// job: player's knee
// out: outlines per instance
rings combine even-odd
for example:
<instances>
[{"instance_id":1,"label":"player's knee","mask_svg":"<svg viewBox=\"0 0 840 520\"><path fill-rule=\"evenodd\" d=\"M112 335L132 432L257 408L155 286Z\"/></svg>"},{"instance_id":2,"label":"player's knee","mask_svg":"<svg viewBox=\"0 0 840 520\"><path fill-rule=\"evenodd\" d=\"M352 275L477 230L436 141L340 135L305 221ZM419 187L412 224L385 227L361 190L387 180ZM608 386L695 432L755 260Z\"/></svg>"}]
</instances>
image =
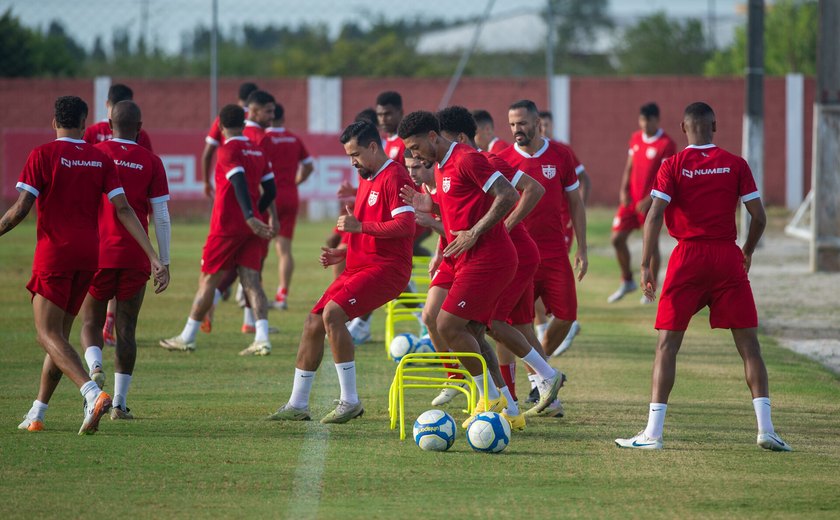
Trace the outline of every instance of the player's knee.
<instances>
[{"instance_id":1,"label":"player's knee","mask_svg":"<svg viewBox=\"0 0 840 520\"><path fill-rule=\"evenodd\" d=\"M422 310L421 319L423 323L428 329L437 330L437 319L439 314L439 310L426 307Z\"/></svg>"},{"instance_id":2,"label":"player's knee","mask_svg":"<svg viewBox=\"0 0 840 520\"><path fill-rule=\"evenodd\" d=\"M623 247L626 242L626 235L619 233L614 233L611 238L612 247L616 248Z\"/></svg>"},{"instance_id":3,"label":"player's knee","mask_svg":"<svg viewBox=\"0 0 840 520\"><path fill-rule=\"evenodd\" d=\"M333 302L329 302L324 309L323 314L323 321L326 328L343 326L349 318L341 307Z\"/></svg>"}]
</instances>

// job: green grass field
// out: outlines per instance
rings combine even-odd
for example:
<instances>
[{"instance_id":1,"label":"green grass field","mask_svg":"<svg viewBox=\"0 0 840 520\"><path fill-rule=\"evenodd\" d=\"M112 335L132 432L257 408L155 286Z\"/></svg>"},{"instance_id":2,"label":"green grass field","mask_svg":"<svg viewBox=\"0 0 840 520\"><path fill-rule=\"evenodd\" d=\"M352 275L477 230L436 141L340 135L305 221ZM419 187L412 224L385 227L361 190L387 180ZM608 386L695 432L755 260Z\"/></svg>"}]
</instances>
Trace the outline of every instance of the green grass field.
<instances>
[{"instance_id":1,"label":"green grass field","mask_svg":"<svg viewBox=\"0 0 840 520\"><path fill-rule=\"evenodd\" d=\"M231 301L219 306L212 335L200 334L198 349L192 356L158 349L157 339L180 333L194 293L206 224L174 223L172 285L163 295L147 294L138 332L138 361L128 403L138 419L132 422L103 421L98 434L89 438L76 435L82 417L80 394L67 380L59 387L46 416L46 431L35 435L15 428L35 397L43 352L36 343L27 290L35 232L33 219L0 239L0 478L0 518L110 516L157 517L405 518L411 516L512 518L613 517L837 517L840 512L840 381L822 367L763 338L777 429L796 450L792 453L769 453L755 446L755 421L739 358L726 331L709 331L706 312L696 317L686 337L665 428L664 452L624 451L613 446L614 437L635 435L645 425L655 336L652 326L655 308L640 306L636 297L612 306L604 302L619 278L612 258L607 253L610 213L596 210L590 214L590 247L604 254L590 256L590 273L579 287L581 334L568 354L552 362L569 374L570 383L561 391L567 414L563 419L531 420L525 433L513 435L510 447L499 456L471 452L462 433L448 453L426 453L388 428L387 392L395 365L384 358L382 313L376 315L374 341L357 349L359 389L368 413L346 425L325 426L318 423L272 423L262 419L288 399L298 338L304 317L331 277L316 264L317 250L332 224L301 224L295 244L297 267L288 312L272 311L269 321L282 329L268 358L240 358L235 354L251 340L239 332L241 312ZM339 388L329 354L316 379L311 406L317 419L330 410ZM407 412L412 418L427 409L436 390L409 392ZM265 277L269 294L276 288L276 258L272 254ZM113 390L113 349L106 349L107 390ZM519 370L519 397L528 392L523 370ZM463 401L449 409L460 420ZM78 325L71 340L78 346Z\"/></svg>"}]
</instances>

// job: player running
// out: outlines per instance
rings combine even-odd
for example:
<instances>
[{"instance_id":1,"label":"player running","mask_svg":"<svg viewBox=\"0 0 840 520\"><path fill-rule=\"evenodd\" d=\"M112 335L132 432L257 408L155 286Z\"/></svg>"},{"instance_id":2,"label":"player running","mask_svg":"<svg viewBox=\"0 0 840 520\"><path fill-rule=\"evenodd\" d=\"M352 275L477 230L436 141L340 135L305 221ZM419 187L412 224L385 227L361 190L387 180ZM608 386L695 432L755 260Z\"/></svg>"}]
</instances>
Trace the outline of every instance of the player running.
<instances>
[{"instance_id":1,"label":"player running","mask_svg":"<svg viewBox=\"0 0 840 520\"><path fill-rule=\"evenodd\" d=\"M149 260L156 283L165 288L168 281L168 273L159 260L141 225L127 200L112 160L100 151L82 140L88 108L83 100L74 96L63 96L56 99L53 126L58 139L32 150L16 186L20 193L18 199L0 220L0 236L10 231L25 218L37 199L37 241L33 262L33 275L26 288L31 292L35 325L39 342L46 353L43 365L38 398L17 428L34 432L44 430L44 417L49 401L63 374L68 375L84 397L84 419L78 434L91 434L97 431L100 419L111 407L112 399L92 381L68 338L75 318L81 306L97 268L99 252L99 212L104 193L116 209L116 216Z\"/></svg>"},{"instance_id":2,"label":"player running","mask_svg":"<svg viewBox=\"0 0 840 520\"><path fill-rule=\"evenodd\" d=\"M321 419L321 423L345 423L364 414L364 408L357 391L354 344L345 324L348 320L370 312L398 296L405 288L410 277L412 265L412 238L414 230L414 209L400 200L400 188L413 186L405 168L385 155L377 128L366 121L357 121L348 126L339 138L360 178L354 211L349 205L338 221L338 228L349 235L347 248L324 248L320 260L324 268L346 258L346 268L327 289L306 319L298 351L292 392L289 401L267 419L272 420L310 420L309 398L315 374L323 358L325 337L328 337L340 385L340 397L334 410Z\"/></svg>"},{"instance_id":3,"label":"player running","mask_svg":"<svg viewBox=\"0 0 840 520\"><path fill-rule=\"evenodd\" d=\"M745 160L713 145L713 135L716 130L715 114L709 104L698 102L687 106L680 126L689 144L684 150L662 163L650 193L653 200L645 221L641 278L646 296L653 301L658 287L653 267L653 255L664 219L670 234L679 241L670 258L658 308L655 326L659 333L653 370L652 394L647 427L634 437L614 440L619 447L642 449L663 449L662 434L668 399L675 380L676 360L686 329L693 315L706 306L710 308L710 327L731 329L735 345L744 362L745 378L751 392L758 426L757 444L762 448L775 451L792 451L791 447L776 434L772 424L767 371L761 355L757 332L757 313L748 277L752 255L766 225L766 215L751 171ZM738 248L735 216L739 199L751 217L748 233L742 248Z\"/></svg>"},{"instance_id":4,"label":"player running","mask_svg":"<svg viewBox=\"0 0 840 520\"><path fill-rule=\"evenodd\" d=\"M676 152L676 144L659 126L659 108L654 102L641 106L638 121L640 129L632 135L629 142L628 157L621 182L620 193L620 205L613 221L611 241L616 252L616 257L621 270L622 282L618 289L606 299L610 303L617 302L627 294L636 290L638 286L634 280L630 267L631 257L627 242L629 234L634 230L642 227L652 200L649 194L662 162ZM657 280L661 263L658 240L651 251L651 272ZM652 303L643 294L639 303Z\"/></svg>"},{"instance_id":5,"label":"player running","mask_svg":"<svg viewBox=\"0 0 840 520\"><path fill-rule=\"evenodd\" d=\"M160 347L175 351L195 351L196 345L195 338L203 319L212 306L218 285L231 269L237 269L243 287L253 305L256 317L254 342L238 355L268 355L271 351L267 313L267 301L261 285L260 272L267 242L276 232L275 184L271 166L261 149L242 135L245 124L244 110L236 105L227 105L220 111L219 118L225 141L220 149L215 171L216 190L208 237L203 250L199 285L189 317L181 335L159 341ZM261 219L261 214L266 211L269 215L268 225Z\"/></svg>"}]
</instances>

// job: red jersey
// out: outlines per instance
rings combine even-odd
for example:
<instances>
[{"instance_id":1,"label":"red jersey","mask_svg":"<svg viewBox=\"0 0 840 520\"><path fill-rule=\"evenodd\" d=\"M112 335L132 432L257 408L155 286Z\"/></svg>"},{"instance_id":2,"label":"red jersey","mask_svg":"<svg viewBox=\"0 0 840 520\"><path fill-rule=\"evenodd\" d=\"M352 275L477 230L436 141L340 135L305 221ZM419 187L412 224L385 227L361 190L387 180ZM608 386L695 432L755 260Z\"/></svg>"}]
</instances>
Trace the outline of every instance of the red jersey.
<instances>
[{"instance_id":1,"label":"red jersey","mask_svg":"<svg viewBox=\"0 0 840 520\"><path fill-rule=\"evenodd\" d=\"M253 144L259 145L263 138L265 134L265 129L255 122L246 119L245 123L245 127L243 131L243 136L247 137Z\"/></svg>"},{"instance_id":2,"label":"red jersey","mask_svg":"<svg viewBox=\"0 0 840 520\"><path fill-rule=\"evenodd\" d=\"M360 178L354 208L354 215L361 222L387 222L393 220L397 215L408 212L414 213L414 208L401 200L400 191L404 185L414 186L405 168L395 161L389 160L369 179ZM377 265L411 266L413 246L413 234L395 238L376 237L365 233L346 233L349 237L346 264L348 270Z\"/></svg>"},{"instance_id":3,"label":"red jersey","mask_svg":"<svg viewBox=\"0 0 840 520\"><path fill-rule=\"evenodd\" d=\"M669 233L678 240L716 240L734 242L737 237L735 213L738 201L746 202L760 197L751 170L745 160L711 144L699 146L690 146L663 162L650 195L670 202L665 211L665 220Z\"/></svg>"},{"instance_id":4,"label":"red jersey","mask_svg":"<svg viewBox=\"0 0 840 520\"><path fill-rule=\"evenodd\" d=\"M95 145L101 142L109 140L113 138L112 130L107 119L106 119L86 128L83 140L90 144ZM152 145L148 134L142 127L138 134L136 143L152 152Z\"/></svg>"},{"instance_id":5,"label":"red jersey","mask_svg":"<svg viewBox=\"0 0 840 520\"><path fill-rule=\"evenodd\" d=\"M486 194L495 181L503 176L484 156L465 144L452 143L451 147L441 162L435 166L436 194L447 241L451 243L455 238L451 231L469 230L487 213L494 199ZM509 240L502 220L479 237L475 245L465 253L454 260L456 266L479 262L491 266L498 264L500 259L494 258L493 247L494 242Z\"/></svg>"},{"instance_id":6,"label":"red jersey","mask_svg":"<svg viewBox=\"0 0 840 520\"><path fill-rule=\"evenodd\" d=\"M405 166L405 146L401 138L396 135L387 137L383 140L385 153L388 157L404 166Z\"/></svg>"},{"instance_id":7,"label":"red jersey","mask_svg":"<svg viewBox=\"0 0 840 520\"><path fill-rule=\"evenodd\" d=\"M579 186L571 153L557 143L543 138L543 145L534 155L530 155L516 144L502 151L499 155L505 161L537 180L545 189L545 193L530 214L523 220L523 224L539 248L542 261L568 255L568 251L565 238L565 223L569 221L570 217L566 192L576 190Z\"/></svg>"},{"instance_id":8,"label":"red jersey","mask_svg":"<svg viewBox=\"0 0 840 520\"><path fill-rule=\"evenodd\" d=\"M120 139L112 139L94 146L113 160L128 201L148 235L148 227L150 203L162 202L170 199L166 172L159 157L132 141ZM118 219L115 208L104 203L100 206L99 217L99 233L100 237L99 256L99 268L140 269L150 270L150 262L140 246Z\"/></svg>"},{"instance_id":9,"label":"red jersey","mask_svg":"<svg viewBox=\"0 0 840 520\"><path fill-rule=\"evenodd\" d=\"M36 148L30 154L16 186L19 191L25 190L37 197L37 240L33 263L33 271L94 271L98 268L99 246L98 218L103 192L110 199L124 192L115 167L109 157L84 141L68 138L61 138Z\"/></svg>"},{"instance_id":10,"label":"red jersey","mask_svg":"<svg viewBox=\"0 0 840 520\"><path fill-rule=\"evenodd\" d=\"M494 137L489 143L486 151L495 154L497 154L512 145L502 140L498 137Z\"/></svg>"},{"instance_id":11,"label":"red jersey","mask_svg":"<svg viewBox=\"0 0 840 520\"><path fill-rule=\"evenodd\" d=\"M648 137L640 130L635 132L630 138L628 153L632 158L632 167L630 175L630 197L632 201L632 205L648 196L661 165L664 160L676 153L676 143L660 128L654 136Z\"/></svg>"},{"instance_id":12,"label":"red jersey","mask_svg":"<svg viewBox=\"0 0 840 520\"><path fill-rule=\"evenodd\" d=\"M237 173L244 173L254 214L259 219L258 201L260 197L260 184L263 180L274 179L270 163L266 158L262 150L243 136L236 136L229 139L219 148L215 171L216 192L210 224L210 235L235 236L253 234L251 228L247 225L236 197L234 187L228 180Z\"/></svg>"},{"instance_id":13,"label":"red jersey","mask_svg":"<svg viewBox=\"0 0 840 520\"><path fill-rule=\"evenodd\" d=\"M265 135L260 143L272 165L276 183L278 196L283 193L292 192L297 193L296 177L299 165L314 162L304 144L298 136L281 127L271 127L266 130Z\"/></svg>"},{"instance_id":14,"label":"red jersey","mask_svg":"<svg viewBox=\"0 0 840 520\"><path fill-rule=\"evenodd\" d=\"M563 148L571 154L573 163L575 167L575 173L579 176L585 169L583 165L576 155L571 146L561 141L551 141L557 144L562 148Z\"/></svg>"}]
</instances>

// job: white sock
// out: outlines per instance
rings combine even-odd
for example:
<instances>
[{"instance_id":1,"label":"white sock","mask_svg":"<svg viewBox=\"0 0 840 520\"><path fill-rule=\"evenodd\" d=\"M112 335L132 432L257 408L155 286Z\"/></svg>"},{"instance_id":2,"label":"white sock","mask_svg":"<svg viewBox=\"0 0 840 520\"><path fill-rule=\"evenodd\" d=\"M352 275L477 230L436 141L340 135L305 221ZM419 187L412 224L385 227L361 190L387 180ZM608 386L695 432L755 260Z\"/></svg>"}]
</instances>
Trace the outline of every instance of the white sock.
<instances>
[{"instance_id":1,"label":"white sock","mask_svg":"<svg viewBox=\"0 0 840 520\"><path fill-rule=\"evenodd\" d=\"M524 362L530 366L537 374L540 378L544 379L552 377L558 372L549 365L543 357L533 347L528 354L522 358Z\"/></svg>"},{"instance_id":2,"label":"white sock","mask_svg":"<svg viewBox=\"0 0 840 520\"><path fill-rule=\"evenodd\" d=\"M222 297L222 293L217 288L214 293L213 305L216 306L221 299Z\"/></svg>"},{"instance_id":3,"label":"white sock","mask_svg":"<svg viewBox=\"0 0 840 520\"><path fill-rule=\"evenodd\" d=\"M289 403L292 407L301 409L308 408L309 398L314 380L315 375L315 371L307 371L296 368L293 383L292 393L289 399Z\"/></svg>"},{"instance_id":4,"label":"white sock","mask_svg":"<svg viewBox=\"0 0 840 520\"><path fill-rule=\"evenodd\" d=\"M774 433L774 428L771 419L771 406L769 397L760 397L752 400L757 420L758 429L759 433Z\"/></svg>"},{"instance_id":5,"label":"white sock","mask_svg":"<svg viewBox=\"0 0 840 520\"><path fill-rule=\"evenodd\" d=\"M181 338L184 342L189 343L194 342L198 331L202 321L195 320L188 318L187 322L181 334Z\"/></svg>"},{"instance_id":6,"label":"white sock","mask_svg":"<svg viewBox=\"0 0 840 520\"><path fill-rule=\"evenodd\" d=\"M101 347L97 346L90 346L85 349L84 357L86 361L89 368L89 372L93 372L97 368L102 369L102 352Z\"/></svg>"},{"instance_id":7,"label":"white sock","mask_svg":"<svg viewBox=\"0 0 840 520\"><path fill-rule=\"evenodd\" d=\"M116 407L126 408L126 397L131 383L132 375L121 373L115 373L114 376L115 383L114 384L114 394L113 405Z\"/></svg>"},{"instance_id":8,"label":"white sock","mask_svg":"<svg viewBox=\"0 0 840 520\"><path fill-rule=\"evenodd\" d=\"M507 402L507 406L504 411L507 414L511 416L518 415L520 412L518 406L514 400L507 385L499 389L502 395L506 398Z\"/></svg>"},{"instance_id":9,"label":"white sock","mask_svg":"<svg viewBox=\"0 0 840 520\"><path fill-rule=\"evenodd\" d=\"M336 364L335 365L340 385L340 399L348 403L355 404L359 402L356 384L356 376L355 361Z\"/></svg>"},{"instance_id":10,"label":"white sock","mask_svg":"<svg viewBox=\"0 0 840 520\"><path fill-rule=\"evenodd\" d=\"M529 373L528 378L530 385L531 390L535 389L538 385L539 377L535 374L530 374Z\"/></svg>"},{"instance_id":11,"label":"white sock","mask_svg":"<svg viewBox=\"0 0 840 520\"><path fill-rule=\"evenodd\" d=\"M269 327L267 319L261 319L255 321L255 341L268 341L269 337ZM246 312L247 311L251 310L246 308Z\"/></svg>"},{"instance_id":12,"label":"white sock","mask_svg":"<svg viewBox=\"0 0 840 520\"><path fill-rule=\"evenodd\" d=\"M250 307L245 307L243 311L243 325L251 326L255 326L255 317L253 311Z\"/></svg>"},{"instance_id":13,"label":"white sock","mask_svg":"<svg viewBox=\"0 0 840 520\"><path fill-rule=\"evenodd\" d=\"M38 420L43 421L46 412L48 408L48 404L35 400L32 405L31 410L27 413L27 417L32 420Z\"/></svg>"},{"instance_id":14,"label":"white sock","mask_svg":"<svg viewBox=\"0 0 840 520\"><path fill-rule=\"evenodd\" d=\"M500 395L498 390L492 380L488 382L487 389L487 396L486 396L488 400L494 400L498 399ZM484 392L484 375L472 375L473 378L477 387L480 397L485 397Z\"/></svg>"},{"instance_id":15,"label":"white sock","mask_svg":"<svg viewBox=\"0 0 840 520\"><path fill-rule=\"evenodd\" d=\"M103 392L99 388L96 383L92 381L89 381L80 388L80 392L87 402L89 406L93 406L100 393Z\"/></svg>"},{"instance_id":16,"label":"white sock","mask_svg":"<svg viewBox=\"0 0 840 520\"><path fill-rule=\"evenodd\" d=\"M544 341L548 326L548 322L544 323L535 325L535 331L538 341L542 344Z\"/></svg>"},{"instance_id":17,"label":"white sock","mask_svg":"<svg viewBox=\"0 0 840 520\"><path fill-rule=\"evenodd\" d=\"M662 437L662 434L667 406L667 404L661 403L650 403L648 424L644 432L645 436L652 439L658 439Z\"/></svg>"}]
</instances>

